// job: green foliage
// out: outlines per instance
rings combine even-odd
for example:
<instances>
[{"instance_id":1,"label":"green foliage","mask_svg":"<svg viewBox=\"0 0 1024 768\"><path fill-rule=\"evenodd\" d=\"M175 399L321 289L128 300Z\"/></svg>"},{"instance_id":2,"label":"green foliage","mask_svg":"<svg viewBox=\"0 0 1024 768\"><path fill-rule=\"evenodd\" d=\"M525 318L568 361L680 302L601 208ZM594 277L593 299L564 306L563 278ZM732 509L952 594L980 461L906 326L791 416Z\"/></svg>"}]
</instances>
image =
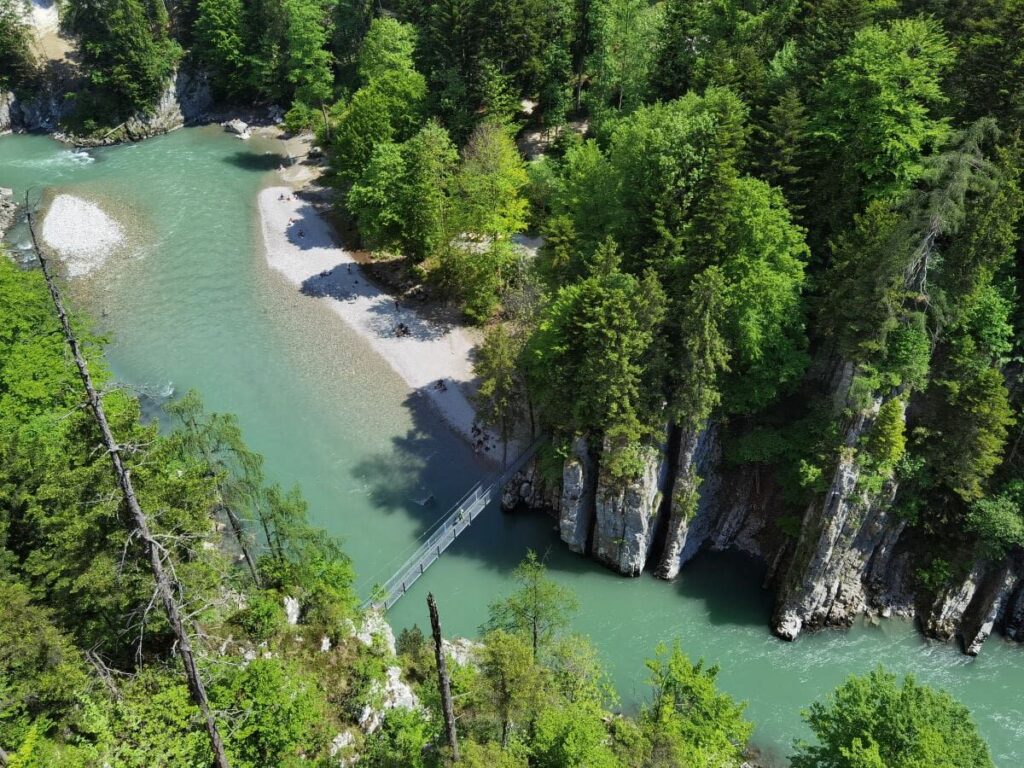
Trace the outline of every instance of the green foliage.
<instances>
[{"instance_id":1,"label":"green foliage","mask_svg":"<svg viewBox=\"0 0 1024 768\"><path fill-rule=\"evenodd\" d=\"M285 625L285 615L283 607L275 595L258 593L251 598L247 607L236 615L235 621L248 636L259 642L268 640L275 636Z\"/></svg>"},{"instance_id":2,"label":"green foliage","mask_svg":"<svg viewBox=\"0 0 1024 768\"><path fill-rule=\"evenodd\" d=\"M1024 547L1024 483L1020 479L1009 482L998 494L978 500L972 505L967 518L969 528L978 536L982 555L995 561L1005 556L1013 547Z\"/></svg>"},{"instance_id":3,"label":"green foliage","mask_svg":"<svg viewBox=\"0 0 1024 768\"><path fill-rule=\"evenodd\" d=\"M863 676L852 676L823 702L815 702L803 714L818 743L798 742L792 761L794 768L889 766L963 768L980 768L994 764L967 709L958 703L947 693L919 685L909 675L901 682L880 668Z\"/></svg>"},{"instance_id":4,"label":"green foliage","mask_svg":"<svg viewBox=\"0 0 1024 768\"><path fill-rule=\"evenodd\" d=\"M347 195L348 208L356 215L363 237L377 247L397 250L418 262L439 254L453 236L452 190L457 154L446 131L434 121L430 121L412 138L399 146L387 142L376 145L367 168Z\"/></svg>"},{"instance_id":5,"label":"green foliage","mask_svg":"<svg viewBox=\"0 0 1024 768\"><path fill-rule=\"evenodd\" d=\"M652 274L638 279L621 271L618 266L619 257L614 242L608 241L594 256L595 272L583 281L561 288L550 305L543 312L537 330L529 342L525 355L531 394L547 421L561 433L598 436L625 432L640 438L650 422L643 391L644 365L652 351L655 330L664 313L664 294Z\"/></svg>"},{"instance_id":6,"label":"green foliage","mask_svg":"<svg viewBox=\"0 0 1024 768\"><path fill-rule=\"evenodd\" d=\"M588 93L590 109L599 117L608 110L631 111L641 105L647 97L650 77L655 61L655 43L659 31L662 10L660 4L653 4L643 0L594 0L589 5L588 22L591 28L592 52L588 68L594 80Z\"/></svg>"},{"instance_id":7,"label":"green foliage","mask_svg":"<svg viewBox=\"0 0 1024 768\"><path fill-rule=\"evenodd\" d=\"M462 159L456 182L459 200L459 229L475 237L501 239L525 229L527 222L528 203L524 195L528 180L524 163L506 127L494 121L485 121L474 130L462 152Z\"/></svg>"},{"instance_id":8,"label":"green foliage","mask_svg":"<svg viewBox=\"0 0 1024 768\"><path fill-rule=\"evenodd\" d=\"M375 146L390 141L400 142L410 138L420 126L426 94L426 81L414 67L411 54L416 35L409 27L391 19L375 19L370 26L358 68L362 86L346 101L340 101L332 107L329 154L333 168L343 186L347 187L357 181L370 162Z\"/></svg>"},{"instance_id":9,"label":"green foliage","mask_svg":"<svg viewBox=\"0 0 1024 768\"><path fill-rule=\"evenodd\" d=\"M244 87L243 80L247 65L243 29L243 0L199 0L194 32L198 57L212 74L212 86L219 95L230 98L238 94Z\"/></svg>"},{"instance_id":10,"label":"green foliage","mask_svg":"<svg viewBox=\"0 0 1024 768\"><path fill-rule=\"evenodd\" d=\"M494 425L498 427L503 444L507 445L514 426L523 410L523 384L520 378L518 364L520 350L518 341L513 339L504 325L498 324L487 331L474 361L474 374L480 380L475 397L478 418L486 425Z\"/></svg>"},{"instance_id":11,"label":"green foliage","mask_svg":"<svg viewBox=\"0 0 1024 768\"><path fill-rule=\"evenodd\" d=\"M314 679L296 666L277 659L256 659L243 667L229 669L211 690L211 700L216 708L245 712L245 717L232 731L227 746L233 765L250 768L271 764L283 766L298 766L305 762L301 753L315 754L325 747L329 736L325 727L325 704Z\"/></svg>"},{"instance_id":12,"label":"green foliage","mask_svg":"<svg viewBox=\"0 0 1024 768\"><path fill-rule=\"evenodd\" d=\"M330 100L333 90L332 58L326 47L330 33L327 13L322 0L285 0L284 9L287 17L286 32L288 81L292 84L294 99L301 103L320 107Z\"/></svg>"},{"instance_id":13,"label":"green foliage","mask_svg":"<svg viewBox=\"0 0 1024 768\"><path fill-rule=\"evenodd\" d=\"M112 124L134 112L152 110L181 54L180 47L167 36L167 16L163 4L153 4L135 0L68 0L62 9L62 20L67 29L78 38L83 64L95 93L87 115L105 123Z\"/></svg>"},{"instance_id":14,"label":"green foliage","mask_svg":"<svg viewBox=\"0 0 1024 768\"><path fill-rule=\"evenodd\" d=\"M564 704L543 709L537 716L532 744L533 764L541 768L616 768L620 764L609 746L603 711L590 702Z\"/></svg>"},{"instance_id":15,"label":"green foliage","mask_svg":"<svg viewBox=\"0 0 1024 768\"><path fill-rule=\"evenodd\" d=\"M1 0L0 5L0 90L22 89L31 84L36 72L36 57L32 48L32 32L25 20L19 0Z\"/></svg>"},{"instance_id":16,"label":"green foliage","mask_svg":"<svg viewBox=\"0 0 1024 768\"><path fill-rule=\"evenodd\" d=\"M658 94L663 99L677 98L690 90L700 92L711 86L731 86L749 101L755 101L762 97L769 83L771 61L782 44L784 33L788 31L801 4L792 0L781 2L756 1L739 4L730 0L715 0L697 3L692 0L668 0L665 4L665 23L658 40L658 62L652 78Z\"/></svg>"},{"instance_id":17,"label":"green foliage","mask_svg":"<svg viewBox=\"0 0 1024 768\"><path fill-rule=\"evenodd\" d=\"M536 656L547 649L560 631L566 628L578 607L578 602L575 595L549 578L546 567L531 549L513 573L513 579L519 586L517 591L500 601L492 603L489 608L489 619L486 629L490 631L499 630L524 636Z\"/></svg>"},{"instance_id":18,"label":"green foliage","mask_svg":"<svg viewBox=\"0 0 1024 768\"><path fill-rule=\"evenodd\" d=\"M886 401L881 405L873 423L867 447L867 451L872 469L883 476L890 475L904 455L906 447L904 405L901 400L895 398Z\"/></svg>"},{"instance_id":19,"label":"green foliage","mask_svg":"<svg viewBox=\"0 0 1024 768\"><path fill-rule=\"evenodd\" d=\"M437 738L436 723L426 720L422 713L415 710L393 709L387 715L381 728L366 740L360 759L373 766L383 768L426 768L430 764L425 754L428 748Z\"/></svg>"},{"instance_id":20,"label":"green foliage","mask_svg":"<svg viewBox=\"0 0 1024 768\"><path fill-rule=\"evenodd\" d=\"M848 52L833 61L825 76L814 124L823 155L831 157L831 182L855 191L853 210L861 209L861 202L896 197L909 189L923 174L922 157L927 151L941 145L948 135L948 124L935 113L946 101L941 85L942 77L955 58L939 23L930 19L898 19L883 26L873 25L857 31Z\"/></svg>"},{"instance_id":21,"label":"green foliage","mask_svg":"<svg viewBox=\"0 0 1024 768\"><path fill-rule=\"evenodd\" d=\"M30 592L21 584L0 580L0 623L4 628L0 641L0 742L8 746L21 744L28 738L33 727L37 736L44 736L48 726L52 726L64 718L78 719L79 697L87 681L82 659L71 641L53 625L49 610L32 605Z\"/></svg>"},{"instance_id":22,"label":"green foliage","mask_svg":"<svg viewBox=\"0 0 1024 768\"><path fill-rule=\"evenodd\" d=\"M736 703L727 695L717 691L716 680L719 670L717 666L706 667L702 660L693 665L677 644L670 649L660 646L656 657L647 662L653 691L653 702L641 711L640 723L651 743L655 759L668 764L680 764L700 766L738 766L742 763L746 744L752 732L752 725L743 718L744 705Z\"/></svg>"}]
</instances>

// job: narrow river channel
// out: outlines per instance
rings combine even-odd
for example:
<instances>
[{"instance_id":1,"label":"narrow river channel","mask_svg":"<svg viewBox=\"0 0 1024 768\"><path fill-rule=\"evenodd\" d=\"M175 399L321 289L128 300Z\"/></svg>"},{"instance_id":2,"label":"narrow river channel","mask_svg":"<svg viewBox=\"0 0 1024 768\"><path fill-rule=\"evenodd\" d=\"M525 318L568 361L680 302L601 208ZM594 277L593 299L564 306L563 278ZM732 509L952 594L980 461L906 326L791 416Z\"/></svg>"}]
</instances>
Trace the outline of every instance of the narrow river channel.
<instances>
[{"instance_id":1,"label":"narrow river channel","mask_svg":"<svg viewBox=\"0 0 1024 768\"><path fill-rule=\"evenodd\" d=\"M257 189L274 180L279 145L265 140L239 141L215 127L183 130L133 146L76 153L44 137L0 137L0 184L37 198L64 191L98 203L127 227L129 247L70 285L75 304L91 313L110 340L107 356L118 378L153 398L197 388L209 409L238 413L248 444L266 456L268 475L286 485L300 484L316 522L342 538L365 588L387 577L433 520L488 470L329 309L297 292L267 268L256 223ZM700 556L672 585L652 578L624 579L562 549L548 520L540 516L509 516L490 509L389 614L395 628L426 623L426 591L436 594L447 633L472 635L485 618L488 602L510 589L509 573L530 547L546 555L553 576L577 592L581 606L574 629L590 636L606 661L624 707L636 707L646 696L644 661L659 642L678 639L689 655L720 664L723 689L748 702L748 714L757 724L756 742L772 755L784 757L793 739L804 734L798 710L845 679L879 664L949 690L972 710L999 766L1024 766L1024 650L993 636L977 659L967 659L952 647L923 641L908 623L896 621L809 636L789 645L773 638L767 628L771 597L760 590L760 567L738 556ZM10 237L16 246L25 235L15 230Z\"/></svg>"}]
</instances>

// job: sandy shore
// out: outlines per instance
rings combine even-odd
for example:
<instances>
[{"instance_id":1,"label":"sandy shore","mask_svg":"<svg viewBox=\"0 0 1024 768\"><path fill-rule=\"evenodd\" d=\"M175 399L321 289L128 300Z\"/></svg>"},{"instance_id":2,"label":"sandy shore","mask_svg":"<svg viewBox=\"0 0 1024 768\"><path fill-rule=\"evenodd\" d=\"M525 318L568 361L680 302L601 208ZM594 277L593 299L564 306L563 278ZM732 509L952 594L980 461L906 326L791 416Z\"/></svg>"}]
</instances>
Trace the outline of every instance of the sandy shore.
<instances>
[{"instance_id":1,"label":"sandy shore","mask_svg":"<svg viewBox=\"0 0 1024 768\"><path fill-rule=\"evenodd\" d=\"M447 422L471 442L475 442L473 430L475 414L470 398L473 387L472 355L478 339L474 333L459 326L443 325L421 317L412 307L399 304L368 280L350 253L335 244L331 230L311 204L296 197L289 187L271 187L261 191L259 198L261 225L268 263L308 296L321 298L389 364L411 388L426 396ZM500 461L501 447L492 433L488 438L489 455ZM400 322L409 328L409 335L398 337L394 331ZM445 390L436 386L438 380L445 381Z\"/></svg>"},{"instance_id":2,"label":"sandy shore","mask_svg":"<svg viewBox=\"0 0 1024 768\"><path fill-rule=\"evenodd\" d=\"M68 276L75 277L87 274L102 264L110 254L127 243L123 227L96 204L71 195L61 194L55 197L45 214L41 232L42 240L57 253L64 265Z\"/></svg>"}]
</instances>

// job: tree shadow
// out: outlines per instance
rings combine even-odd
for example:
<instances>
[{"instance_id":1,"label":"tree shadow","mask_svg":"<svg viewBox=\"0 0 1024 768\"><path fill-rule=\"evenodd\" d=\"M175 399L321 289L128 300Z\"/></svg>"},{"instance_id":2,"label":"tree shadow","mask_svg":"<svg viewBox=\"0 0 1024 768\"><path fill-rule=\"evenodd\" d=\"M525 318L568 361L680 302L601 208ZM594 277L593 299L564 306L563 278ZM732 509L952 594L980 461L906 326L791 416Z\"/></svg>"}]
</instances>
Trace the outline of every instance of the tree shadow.
<instances>
[{"instance_id":1,"label":"tree shadow","mask_svg":"<svg viewBox=\"0 0 1024 768\"><path fill-rule=\"evenodd\" d=\"M368 304L367 310L371 316L370 328L378 338L407 338L414 341L428 341L440 339L450 332L452 326L433 318L424 317L421 313L384 292L370 281L357 263L342 263L311 277L302 282L301 291L304 295L316 298L328 298L344 302L362 300ZM289 227L289 241L303 233L301 220L297 220Z\"/></svg>"},{"instance_id":2,"label":"tree shadow","mask_svg":"<svg viewBox=\"0 0 1024 768\"><path fill-rule=\"evenodd\" d=\"M425 394L413 390L403 403L412 416L412 426L403 434L392 438L390 451L367 455L354 467L354 474L369 485L371 499L376 507L388 514L403 513L415 522L417 535L421 534L447 513L477 482L486 481L496 469L475 453L459 435L441 419L429 403Z\"/></svg>"},{"instance_id":3,"label":"tree shadow","mask_svg":"<svg viewBox=\"0 0 1024 768\"><path fill-rule=\"evenodd\" d=\"M222 161L244 170L262 173L276 169L289 163L290 159L283 155L271 152L259 154L250 151L240 150L222 158Z\"/></svg>"},{"instance_id":4,"label":"tree shadow","mask_svg":"<svg viewBox=\"0 0 1024 768\"><path fill-rule=\"evenodd\" d=\"M770 623L774 603L771 592L762 588L767 568L763 561L745 553L735 551L717 552L703 550L684 566L673 586L681 596L704 603L709 623L718 626L753 626L766 627Z\"/></svg>"}]
</instances>

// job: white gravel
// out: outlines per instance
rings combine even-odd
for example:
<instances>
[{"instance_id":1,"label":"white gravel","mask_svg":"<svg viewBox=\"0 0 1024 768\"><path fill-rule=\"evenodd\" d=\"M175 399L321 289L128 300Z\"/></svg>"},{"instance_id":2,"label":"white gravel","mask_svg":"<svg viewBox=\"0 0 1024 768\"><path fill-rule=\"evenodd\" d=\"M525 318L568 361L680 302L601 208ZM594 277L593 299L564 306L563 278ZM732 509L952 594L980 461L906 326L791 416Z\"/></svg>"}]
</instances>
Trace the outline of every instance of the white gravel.
<instances>
[{"instance_id":1,"label":"white gravel","mask_svg":"<svg viewBox=\"0 0 1024 768\"><path fill-rule=\"evenodd\" d=\"M94 203L66 194L59 194L51 203L42 224L42 239L61 259L70 278L88 274L102 264L112 252L124 246L126 239L123 227Z\"/></svg>"},{"instance_id":2,"label":"white gravel","mask_svg":"<svg viewBox=\"0 0 1024 768\"><path fill-rule=\"evenodd\" d=\"M269 187L258 195L261 222L268 263L307 294L320 297L354 330L368 341L373 348L408 385L427 397L446 421L471 442L475 411L470 399L474 379L472 357L477 341L476 333L457 325L440 325L420 316L413 308L403 305L396 306L394 298L380 290L367 279L350 253L335 245L330 228L311 205L295 196L289 187ZM499 444L494 434L489 434L490 456L500 458ZM400 321L411 330L408 336L396 336L395 329ZM447 385L443 391L435 386L440 379Z\"/></svg>"}]
</instances>

